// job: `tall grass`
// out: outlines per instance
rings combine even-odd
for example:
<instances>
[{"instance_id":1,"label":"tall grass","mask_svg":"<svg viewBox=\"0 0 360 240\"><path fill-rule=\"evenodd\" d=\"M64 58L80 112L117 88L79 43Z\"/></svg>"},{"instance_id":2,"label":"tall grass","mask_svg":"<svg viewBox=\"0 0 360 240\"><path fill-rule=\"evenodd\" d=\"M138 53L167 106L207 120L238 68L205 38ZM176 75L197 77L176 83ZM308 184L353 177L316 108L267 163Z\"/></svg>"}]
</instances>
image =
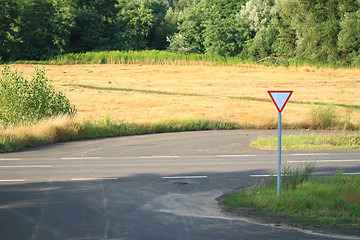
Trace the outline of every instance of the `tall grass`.
<instances>
[{"instance_id":1,"label":"tall grass","mask_svg":"<svg viewBox=\"0 0 360 240\"><path fill-rule=\"evenodd\" d=\"M189 54L184 54L165 51L151 50L134 51L128 50L130 51L97 51L81 53L72 53L56 56L44 61L36 61L35 63L48 64L87 64L91 63L96 64L181 64L197 64L201 63L210 64L234 66L249 64L258 64L260 62L250 58L248 60L238 56L232 57L226 57L218 55L200 54L191 53ZM345 68L352 68L349 66L341 66L325 63L318 63L308 62L304 60L296 59L289 61L284 60L282 61L265 61L260 63L265 66L305 67L310 66L314 66L318 68L336 68L340 67ZM33 61L18 61L18 63L34 63Z\"/></svg>"},{"instance_id":2,"label":"tall grass","mask_svg":"<svg viewBox=\"0 0 360 240\"><path fill-rule=\"evenodd\" d=\"M110 51L96 52L76 53L72 53L64 55L58 55L46 61L38 62L45 64L87 64L91 63L96 64L180 64L203 63L227 65L235 66L246 63L239 57L225 57L217 55L193 54L178 54L165 51L151 50L145 50L143 51Z\"/></svg>"},{"instance_id":3,"label":"tall grass","mask_svg":"<svg viewBox=\"0 0 360 240\"><path fill-rule=\"evenodd\" d=\"M37 123L30 123L19 125L8 125L7 127L0 130L0 152L8 152L16 150L24 149L28 147L32 147L50 143L69 140L74 138L79 129L78 128L71 119L70 117L66 116L58 116L56 117L52 117L38 121Z\"/></svg>"},{"instance_id":4,"label":"tall grass","mask_svg":"<svg viewBox=\"0 0 360 240\"><path fill-rule=\"evenodd\" d=\"M320 107L313 108L311 113L313 125L314 125L316 129L329 129L339 124L339 120L335 112L335 107L333 106L318 106Z\"/></svg>"},{"instance_id":5,"label":"tall grass","mask_svg":"<svg viewBox=\"0 0 360 240\"><path fill-rule=\"evenodd\" d=\"M269 60L263 61L257 61L252 58L245 59L239 56L231 57L226 57L218 55L202 54L191 53L189 54L176 53L167 51L151 50L131 51L133 50L124 51L120 51L96 51L81 53L71 53L63 55L59 55L43 61L23 60L16 61L19 63L28 63L51 64L59 64L63 65L68 64L87 64L91 63L96 64L181 64L197 64L201 63L210 64L234 66L248 64L254 64L266 66L302 67L333 68L358 68L355 66L347 66L336 64L307 61L303 59L295 58L291 60L281 59L274 60L273 58L269 58Z\"/></svg>"},{"instance_id":6,"label":"tall grass","mask_svg":"<svg viewBox=\"0 0 360 240\"><path fill-rule=\"evenodd\" d=\"M194 120L189 119L185 120L170 120L162 122L140 123L129 123L125 122L119 123L112 122L108 116L96 121L91 121L87 120L79 122L67 116L59 116L42 120L35 124L26 124L19 126L9 126L0 130L0 152L8 152L51 143L82 139L106 137L123 136L145 134L171 132L186 131L209 130L223 130L238 129L246 127L234 122L226 122L207 120L206 119Z\"/></svg>"}]
</instances>

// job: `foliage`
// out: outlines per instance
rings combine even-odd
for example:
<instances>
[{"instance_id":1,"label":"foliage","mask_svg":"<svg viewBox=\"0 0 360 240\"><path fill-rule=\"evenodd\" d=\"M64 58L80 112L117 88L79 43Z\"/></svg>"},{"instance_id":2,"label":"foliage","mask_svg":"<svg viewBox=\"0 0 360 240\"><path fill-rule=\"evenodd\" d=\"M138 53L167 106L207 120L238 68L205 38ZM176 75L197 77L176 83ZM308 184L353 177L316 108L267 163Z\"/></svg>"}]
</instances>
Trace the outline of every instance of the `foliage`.
<instances>
[{"instance_id":1,"label":"foliage","mask_svg":"<svg viewBox=\"0 0 360 240\"><path fill-rule=\"evenodd\" d=\"M184 44L189 45L190 49L195 53L204 53L204 48L203 41L204 41L202 33L204 29L202 23L204 20L204 11L203 7L199 4L195 4L186 8L184 11L184 16L180 19L179 24L179 33L185 40Z\"/></svg>"},{"instance_id":2,"label":"foliage","mask_svg":"<svg viewBox=\"0 0 360 240\"><path fill-rule=\"evenodd\" d=\"M239 17L238 12L241 8L241 6L245 1L220 0L205 0L203 5L204 9L204 17L206 20L202 22L204 28L203 33L205 53L211 54L215 54L223 56L235 56L241 53L244 47L245 43L249 38L249 31L245 20Z\"/></svg>"},{"instance_id":3,"label":"foliage","mask_svg":"<svg viewBox=\"0 0 360 240\"><path fill-rule=\"evenodd\" d=\"M186 41L185 36L180 33L179 33L177 34L176 34L172 37L167 37L167 41L169 42L169 46L167 49L167 51L181 54L188 54L192 52L193 52L193 47Z\"/></svg>"},{"instance_id":4,"label":"foliage","mask_svg":"<svg viewBox=\"0 0 360 240\"><path fill-rule=\"evenodd\" d=\"M18 58L23 59L29 59L38 60L44 58L45 56L49 56L65 52L66 44L68 44L67 39L69 36L69 32L68 28L72 25L71 19L69 19L69 9L61 3L45 0L24 0L24 4L19 5L19 17L17 21L14 30L16 33L16 42L14 45L13 51Z\"/></svg>"},{"instance_id":5,"label":"foliage","mask_svg":"<svg viewBox=\"0 0 360 240\"><path fill-rule=\"evenodd\" d=\"M69 40L68 51L73 52L82 52L100 49L106 49L111 46L115 42L113 42L115 30L115 24L117 12L115 6L116 0L76 0L70 6L70 10L72 14L72 19L73 23L69 29L70 33Z\"/></svg>"},{"instance_id":6,"label":"foliage","mask_svg":"<svg viewBox=\"0 0 360 240\"><path fill-rule=\"evenodd\" d=\"M1 0L0 5L0 61L10 61L22 59L36 60L48 58L60 54L85 52L89 51L138 50L155 49L183 53L195 53L224 56L236 56L253 61L286 65L303 64L329 64L333 66L360 66L360 30L358 22L360 17L360 2L349 0L344 1L336 0L315 1L311 0L243 0L239 1L225 0L117 0L64 0L60 1L50 0Z\"/></svg>"},{"instance_id":7,"label":"foliage","mask_svg":"<svg viewBox=\"0 0 360 240\"><path fill-rule=\"evenodd\" d=\"M168 44L166 38L171 35L177 32L177 20L180 13L179 11L171 11L175 1L159 0L148 0L144 2L144 6L151 11L155 18L153 25L149 34L147 38L148 42L147 48L153 49L164 50L167 48Z\"/></svg>"},{"instance_id":8,"label":"foliage","mask_svg":"<svg viewBox=\"0 0 360 240\"><path fill-rule=\"evenodd\" d=\"M314 63L321 62L333 63L338 62L339 52L337 51L338 41L338 36L341 29L341 22L344 20L343 17L346 13L359 9L359 3L352 1L341 1L335 0L321 1L303 0L299 1L287 0L283 0L281 7L281 16L286 16L288 19L290 27L295 30L296 37L295 46L296 46L295 55Z\"/></svg>"},{"instance_id":9,"label":"foliage","mask_svg":"<svg viewBox=\"0 0 360 240\"><path fill-rule=\"evenodd\" d=\"M249 24L249 27L253 34L253 38L249 41L247 43L246 53L247 57L258 59L259 58L264 58L273 54L274 52L273 46L278 34L278 30L274 26L273 20L276 16L276 12L274 6L276 1L272 0L249 0L246 4L242 6L240 13L241 17L248 20Z\"/></svg>"},{"instance_id":10,"label":"foliage","mask_svg":"<svg viewBox=\"0 0 360 240\"><path fill-rule=\"evenodd\" d=\"M4 0L0 1L0 63L4 60L10 59L11 55L11 51L14 47L13 45L15 41L14 37L15 37L16 20L18 17L19 12L17 11L18 5L17 7L17 2L14 0Z\"/></svg>"},{"instance_id":11,"label":"foliage","mask_svg":"<svg viewBox=\"0 0 360 240\"><path fill-rule=\"evenodd\" d=\"M186 45L195 52L202 52L213 55L230 56L235 56L241 53L244 47L245 43L250 37L249 30L245 20L240 17L238 13L244 1L237 1L223 0L219 1L209 0L205 0L196 5L188 8L184 18L179 28L179 33L184 39L183 44Z\"/></svg>"},{"instance_id":12,"label":"foliage","mask_svg":"<svg viewBox=\"0 0 360 240\"><path fill-rule=\"evenodd\" d=\"M49 83L49 80L45 77L45 73L44 69L37 68L35 74L30 81L17 72L17 70L13 71L7 66L5 66L2 72L2 77L0 80L0 119L5 125L10 124L19 124L25 122L36 121L46 117L63 114L75 115L75 107L70 105L69 100L65 97L63 93L55 91Z\"/></svg>"},{"instance_id":13,"label":"foliage","mask_svg":"<svg viewBox=\"0 0 360 240\"><path fill-rule=\"evenodd\" d=\"M339 32L338 39L339 40L338 45L341 57L345 58L345 61L349 64L356 66L360 66L360 25L358 24L360 21L360 9L355 12L345 12L343 19L340 23L341 31Z\"/></svg>"},{"instance_id":14,"label":"foliage","mask_svg":"<svg viewBox=\"0 0 360 240\"><path fill-rule=\"evenodd\" d=\"M149 42L147 38L153 29L155 23L157 19L154 15L152 10L145 7L144 3L139 4L135 2L125 0L121 0L117 6L120 10L118 14L118 32L116 35L117 39L116 48L123 50L140 50L147 49Z\"/></svg>"}]
</instances>

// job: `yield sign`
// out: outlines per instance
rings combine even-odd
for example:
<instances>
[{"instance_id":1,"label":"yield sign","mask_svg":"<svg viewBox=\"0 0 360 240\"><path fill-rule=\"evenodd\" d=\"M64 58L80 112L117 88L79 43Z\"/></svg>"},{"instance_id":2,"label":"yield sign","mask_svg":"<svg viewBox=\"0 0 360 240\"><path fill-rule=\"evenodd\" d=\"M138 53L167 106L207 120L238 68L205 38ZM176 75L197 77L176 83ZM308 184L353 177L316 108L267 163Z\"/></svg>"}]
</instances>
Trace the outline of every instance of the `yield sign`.
<instances>
[{"instance_id":1,"label":"yield sign","mask_svg":"<svg viewBox=\"0 0 360 240\"><path fill-rule=\"evenodd\" d=\"M283 110L291 96L293 92L294 91L268 91L268 95L269 94L277 109L280 114L281 114Z\"/></svg>"}]
</instances>

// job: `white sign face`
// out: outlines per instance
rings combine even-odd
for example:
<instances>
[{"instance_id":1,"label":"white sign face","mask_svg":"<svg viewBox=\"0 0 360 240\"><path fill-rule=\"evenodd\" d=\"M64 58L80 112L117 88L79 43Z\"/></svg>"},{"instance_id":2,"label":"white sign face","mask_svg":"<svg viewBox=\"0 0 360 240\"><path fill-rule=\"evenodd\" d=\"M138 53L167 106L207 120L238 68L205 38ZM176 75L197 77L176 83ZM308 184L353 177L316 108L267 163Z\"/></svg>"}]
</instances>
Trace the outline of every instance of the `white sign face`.
<instances>
[{"instance_id":1,"label":"white sign face","mask_svg":"<svg viewBox=\"0 0 360 240\"><path fill-rule=\"evenodd\" d=\"M275 105L278 110L279 113L281 114L283 110L291 96L293 92L294 91L268 91L268 93L270 96Z\"/></svg>"}]
</instances>

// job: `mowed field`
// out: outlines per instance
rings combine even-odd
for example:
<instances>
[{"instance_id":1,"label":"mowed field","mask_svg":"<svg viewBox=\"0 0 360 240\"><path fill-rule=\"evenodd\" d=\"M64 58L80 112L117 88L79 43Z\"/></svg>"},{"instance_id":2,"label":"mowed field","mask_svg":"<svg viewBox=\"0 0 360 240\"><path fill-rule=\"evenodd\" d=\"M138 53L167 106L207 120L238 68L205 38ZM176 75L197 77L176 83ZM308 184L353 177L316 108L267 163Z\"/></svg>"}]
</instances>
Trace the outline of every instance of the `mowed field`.
<instances>
[{"instance_id":1,"label":"mowed field","mask_svg":"<svg viewBox=\"0 0 360 240\"><path fill-rule=\"evenodd\" d=\"M52 82L56 89L63 91L77 109L77 118L93 120L109 115L113 121L139 122L162 121L174 119L202 119L234 121L244 124L256 125L260 127L268 125L277 121L277 111L270 99L266 90L294 90L293 94L283 113L283 122L291 124L306 123L311 122L311 111L316 106L312 102L333 104L360 105L360 69L320 69L307 67L293 68L254 66L235 67L223 66L195 65L135 65L111 64L93 65L45 65L46 75ZM337 114L344 120L349 117L354 124L360 124L360 108L336 107ZM29 77L34 74L35 65L10 65L11 69L17 69ZM91 89L83 86L98 87L102 89ZM254 97L253 101L247 97Z\"/></svg>"}]
</instances>

